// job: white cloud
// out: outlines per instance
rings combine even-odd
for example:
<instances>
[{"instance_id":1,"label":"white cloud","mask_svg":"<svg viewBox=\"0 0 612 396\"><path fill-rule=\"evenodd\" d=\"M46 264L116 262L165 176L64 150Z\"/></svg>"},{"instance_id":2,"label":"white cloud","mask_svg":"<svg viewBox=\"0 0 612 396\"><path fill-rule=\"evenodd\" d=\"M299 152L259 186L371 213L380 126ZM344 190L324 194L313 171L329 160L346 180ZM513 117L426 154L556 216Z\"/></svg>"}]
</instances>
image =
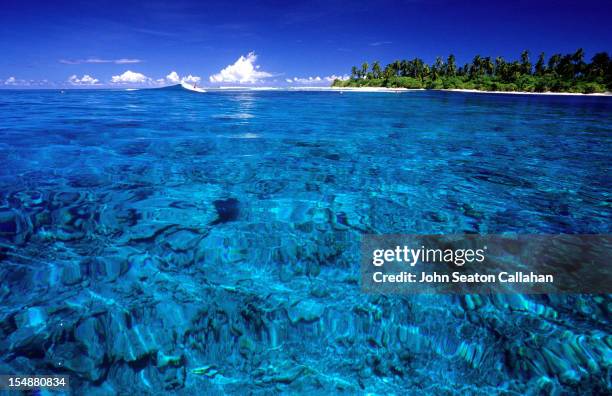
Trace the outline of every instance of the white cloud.
<instances>
[{"instance_id":1,"label":"white cloud","mask_svg":"<svg viewBox=\"0 0 612 396\"><path fill-rule=\"evenodd\" d=\"M172 71L163 78L153 79L141 73L133 72L129 70L120 75L112 76L111 83L116 84L148 84L157 85L178 84L182 82L186 82L192 84L196 84L201 82L201 77L189 74L189 75L181 77L176 71Z\"/></svg>"},{"instance_id":2,"label":"white cloud","mask_svg":"<svg viewBox=\"0 0 612 396\"><path fill-rule=\"evenodd\" d=\"M0 85L19 86L53 86L56 84L46 79L40 80L35 80L31 79L29 80L19 79L13 76L12 76L4 80L0 79Z\"/></svg>"},{"instance_id":3,"label":"white cloud","mask_svg":"<svg viewBox=\"0 0 612 396\"><path fill-rule=\"evenodd\" d=\"M337 79L340 80L344 81L349 79L350 78L349 75L345 74L346 75L333 75L324 77L325 80L329 82L332 82Z\"/></svg>"},{"instance_id":4,"label":"white cloud","mask_svg":"<svg viewBox=\"0 0 612 396\"><path fill-rule=\"evenodd\" d=\"M201 80L201 78L197 76L192 76L191 74L187 76L182 78L182 81L185 82L195 84L199 83Z\"/></svg>"},{"instance_id":5,"label":"white cloud","mask_svg":"<svg viewBox=\"0 0 612 396\"><path fill-rule=\"evenodd\" d=\"M322 82L322 81L321 77L317 76L315 77L311 77L303 78L295 77L292 79L286 79L287 82L290 83L309 84L310 83L318 83Z\"/></svg>"},{"instance_id":6,"label":"white cloud","mask_svg":"<svg viewBox=\"0 0 612 396\"><path fill-rule=\"evenodd\" d=\"M133 72L129 70L120 75L112 76L111 83L120 84L139 84L151 82L150 78L141 73Z\"/></svg>"},{"instance_id":7,"label":"white cloud","mask_svg":"<svg viewBox=\"0 0 612 396\"><path fill-rule=\"evenodd\" d=\"M226 83L256 83L261 81L261 80L272 76L272 74L264 71L259 70L260 66L254 64L258 56L254 52L250 52L246 57L242 56L233 64L227 66L218 73L214 74L209 77L210 82L217 83L225 82Z\"/></svg>"},{"instance_id":8,"label":"white cloud","mask_svg":"<svg viewBox=\"0 0 612 396\"><path fill-rule=\"evenodd\" d=\"M190 74L181 78L176 71L172 71L166 76L165 80L161 79L157 80L158 82L162 83L178 84L182 82L190 83L191 84L195 84L200 83L202 77L194 76Z\"/></svg>"},{"instance_id":9,"label":"white cloud","mask_svg":"<svg viewBox=\"0 0 612 396\"><path fill-rule=\"evenodd\" d=\"M180 78L177 72L173 71L166 76L166 80L170 83L178 84L180 82Z\"/></svg>"},{"instance_id":10,"label":"white cloud","mask_svg":"<svg viewBox=\"0 0 612 396\"><path fill-rule=\"evenodd\" d=\"M334 75L329 75L331 76L326 76L322 78L318 76L314 77L303 77L305 78L295 77L292 79L289 78L285 79L286 82L292 84L292 83L303 84L319 84L332 82L337 79L342 80L346 80L350 77L347 75L340 76Z\"/></svg>"},{"instance_id":11,"label":"white cloud","mask_svg":"<svg viewBox=\"0 0 612 396\"><path fill-rule=\"evenodd\" d=\"M89 75L85 74L84 76L79 79L76 74L69 77L68 82L73 85L99 85L99 80Z\"/></svg>"},{"instance_id":12,"label":"white cloud","mask_svg":"<svg viewBox=\"0 0 612 396\"><path fill-rule=\"evenodd\" d=\"M73 60L67 59L69 60L63 59L58 62L65 64L81 64L85 63L90 64L102 64L106 63L125 64L129 64L140 63L143 61L139 59L128 58L112 59L89 58L87 59L77 59Z\"/></svg>"},{"instance_id":13,"label":"white cloud","mask_svg":"<svg viewBox=\"0 0 612 396\"><path fill-rule=\"evenodd\" d=\"M3 81L1 79L0 82L1 83L5 84L3 85L20 86L41 85L39 81L18 79L13 76L11 76L7 79Z\"/></svg>"},{"instance_id":14,"label":"white cloud","mask_svg":"<svg viewBox=\"0 0 612 396\"><path fill-rule=\"evenodd\" d=\"M136 59L122 58L120 59L114 60L113 63L120 64L129 64L140 63L143 61L139 59Z\"/></svg>"},{"instance_id":15,"label":"white cloud","mask_svg":"<svg viewBox=\"0 0 612 396\"><path fill-rule=\"evenodd\" d=\"M371 46L377 46L388 45L392 44L392 41L377 41L379 42L374 42L368 44Z\"/></svg>"}]
</instances>

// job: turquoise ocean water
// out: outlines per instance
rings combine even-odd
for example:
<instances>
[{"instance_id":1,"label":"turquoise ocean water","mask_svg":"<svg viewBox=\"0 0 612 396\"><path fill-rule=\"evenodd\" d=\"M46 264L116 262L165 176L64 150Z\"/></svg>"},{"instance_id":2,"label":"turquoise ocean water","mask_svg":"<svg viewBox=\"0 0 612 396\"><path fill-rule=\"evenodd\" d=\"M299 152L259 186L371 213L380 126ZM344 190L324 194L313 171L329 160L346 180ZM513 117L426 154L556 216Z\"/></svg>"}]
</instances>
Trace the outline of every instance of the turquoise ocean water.
<instances>
[{"instance_id":1,"label":"turquoise ocean water","mask_svg":"<svg viewBox=\"0 0 612 396\"><path fill-rule=\"evenodd\" d=\"M174 89L128 91L0 91L0 373L70 375L73 394L268 394L272 393L485 394L603 394L611 391L612 338L610 322L612 299L608 295L367 296L359 288L359 241L363 234L474 233L605 234L611 231L612 98L478 94L422 91L394 93L251 91L212 91L200 94Z\"/></svg>"}]
</instances>

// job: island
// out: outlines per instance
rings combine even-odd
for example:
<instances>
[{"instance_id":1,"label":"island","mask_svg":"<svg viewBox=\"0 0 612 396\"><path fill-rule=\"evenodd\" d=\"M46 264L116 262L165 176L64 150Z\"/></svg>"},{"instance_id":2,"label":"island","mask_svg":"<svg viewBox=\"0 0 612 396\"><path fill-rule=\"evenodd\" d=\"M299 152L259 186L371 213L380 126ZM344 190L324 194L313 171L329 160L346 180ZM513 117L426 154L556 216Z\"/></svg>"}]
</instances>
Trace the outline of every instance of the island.
<instances>
[{"instance_id":1,"label":"island","mask_svg":"<svg viewBox=\"0 0 612 396\"><path fill-rule=\"evenodd\" d=\"M544 53L540 53L534 66L530 59L530 53L526 50L521 53L520 60L507 61L502 57L493 58L476 55L471 62L458 67L455 56L451 54L444 60L438 56L434 63L429 65L419 58L408 60L396 60L382 68L380 62L374 61L371 66L365 61L361 67L353 66L350 78L343 80L339 79L333 80L332 87L375 87L421 89L472 90L483 91L520 92L534 92L538 93L551 92L581 93L586 94L612 92L612 61L607 52L596 53L591 59L590 63L585 62L585 54L583 49L579 49L572 54L555 54L546 59Z\"/></svg>"}]
</instances>

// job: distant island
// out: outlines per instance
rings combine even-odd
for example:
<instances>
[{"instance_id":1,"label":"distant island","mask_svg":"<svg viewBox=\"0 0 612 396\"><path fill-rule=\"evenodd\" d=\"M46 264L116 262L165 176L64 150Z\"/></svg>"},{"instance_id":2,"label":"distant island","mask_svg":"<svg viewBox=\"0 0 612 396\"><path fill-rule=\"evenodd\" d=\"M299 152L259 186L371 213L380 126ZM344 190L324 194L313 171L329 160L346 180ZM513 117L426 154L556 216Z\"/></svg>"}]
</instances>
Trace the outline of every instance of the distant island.
<instances>
[{"instance_id":1,"label":"distant island","mask_svg":"<svg viewBox=\"0 0 612 396\"><path fill-rule=\"evenodd\" d=\"M489 91L520 92L541 92L602 93L612 91L612 61L607 52L601 52L594 55L589 63L584 62L584 49L579 49L572 54L554 54L546 61L544 52L540 54L534 66L530 60L529 51L523 51L518 61L506 61L501 57L493 58L476 55L470 63L457 67L455 56L450 54L444 62L439 56L431 66L418 57L412 60L397 60L387 65L383 69L378 61L372 63L371 67L366 61L361 67L353 66L350 78L346 80L337 79L332 83L332 87L376 87L422 89L459 89Z\"/></svg>"}]
</instances>

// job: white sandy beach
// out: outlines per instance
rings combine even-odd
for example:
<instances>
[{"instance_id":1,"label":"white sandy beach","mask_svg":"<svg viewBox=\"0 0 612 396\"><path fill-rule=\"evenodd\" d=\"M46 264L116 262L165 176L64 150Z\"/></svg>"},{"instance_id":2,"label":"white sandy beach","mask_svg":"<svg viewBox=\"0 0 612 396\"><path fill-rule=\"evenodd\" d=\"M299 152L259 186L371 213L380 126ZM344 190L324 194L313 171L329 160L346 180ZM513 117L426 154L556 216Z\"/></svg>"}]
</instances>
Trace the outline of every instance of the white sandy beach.
<instances>
[{"instance_id":1,"label":"white sandy beach","mask_svg":"<svg viewBox=\"0 0 612 396\"><path fill-rule=\"evenodd\" d=\"M206 87L206 91L298 91L315 91L338 92L379 93L395 93L417 91L427 91L428 89L391 88L385 87L337 87L315 86L294 86L282 87L260 86L222 86L218 87ZM491 94L524 95L537 95L560 96L603 96L612 97L612 92L584 94L582 93L556 92L537 92L515 91L486 91L471 89L430 89L432 91L438 91L468 93ZM126 91L139 90L139 88L127 88Z\"/></svg>"},{"instance_id":2,"label":"white sandy beach","mask_svg":"<svg viewBox=\"0 0 612 396\"><path fill-rule=\"evenodd\" d=\"M385 87L288 87L287 90L304 91L329 91L352 92L398 92L421 91L426 91L427 89L390 88ZM582 93L556 92L538 92L516 91L486 91L471 89L430 89L433 91L459 92L470 93L484 93L499 94L522 95L543 95L566 96L612 96L612 92L584 94Z\"/></svg>"},{"instance_id":3,"label":"white sandy beach","mask_svg":"<svg viewBox=\"0 0 612 396\"><path fill-rule=\"evenodd\" d=\"M331 90L343 91L364 92L394 92L417 91L422 91L426 89L418 89L398 88L376 87L331 87Z\"/></svg>"},{"instance_id":4,"label":"white sandy beach","mask_svg":"<svg viewBox=\"0 0 612 396\"><path fill-rule=\"evenodd\" d=\"M376 87L289 87L288 90L305 91L329 91L352 92L396 92L419 91L423 91L426 89L418 89L398 88Z\"/></svg>"},{"instance_id":5,"label":"white sandy beach","mask_svg":"<svg viewBox=\"0 0 612 396\"><path fill-rule=\"evenodd\" d=\"M525 95L544 95L567 96L612 96L612 92L600 93L593 93L587 94L581 93L559 92L538 92L516 91L486 91L471 89L436 89L439 91L457 92L476 93L483 93L502 94Z\"/></svg>"}]
</instances>

